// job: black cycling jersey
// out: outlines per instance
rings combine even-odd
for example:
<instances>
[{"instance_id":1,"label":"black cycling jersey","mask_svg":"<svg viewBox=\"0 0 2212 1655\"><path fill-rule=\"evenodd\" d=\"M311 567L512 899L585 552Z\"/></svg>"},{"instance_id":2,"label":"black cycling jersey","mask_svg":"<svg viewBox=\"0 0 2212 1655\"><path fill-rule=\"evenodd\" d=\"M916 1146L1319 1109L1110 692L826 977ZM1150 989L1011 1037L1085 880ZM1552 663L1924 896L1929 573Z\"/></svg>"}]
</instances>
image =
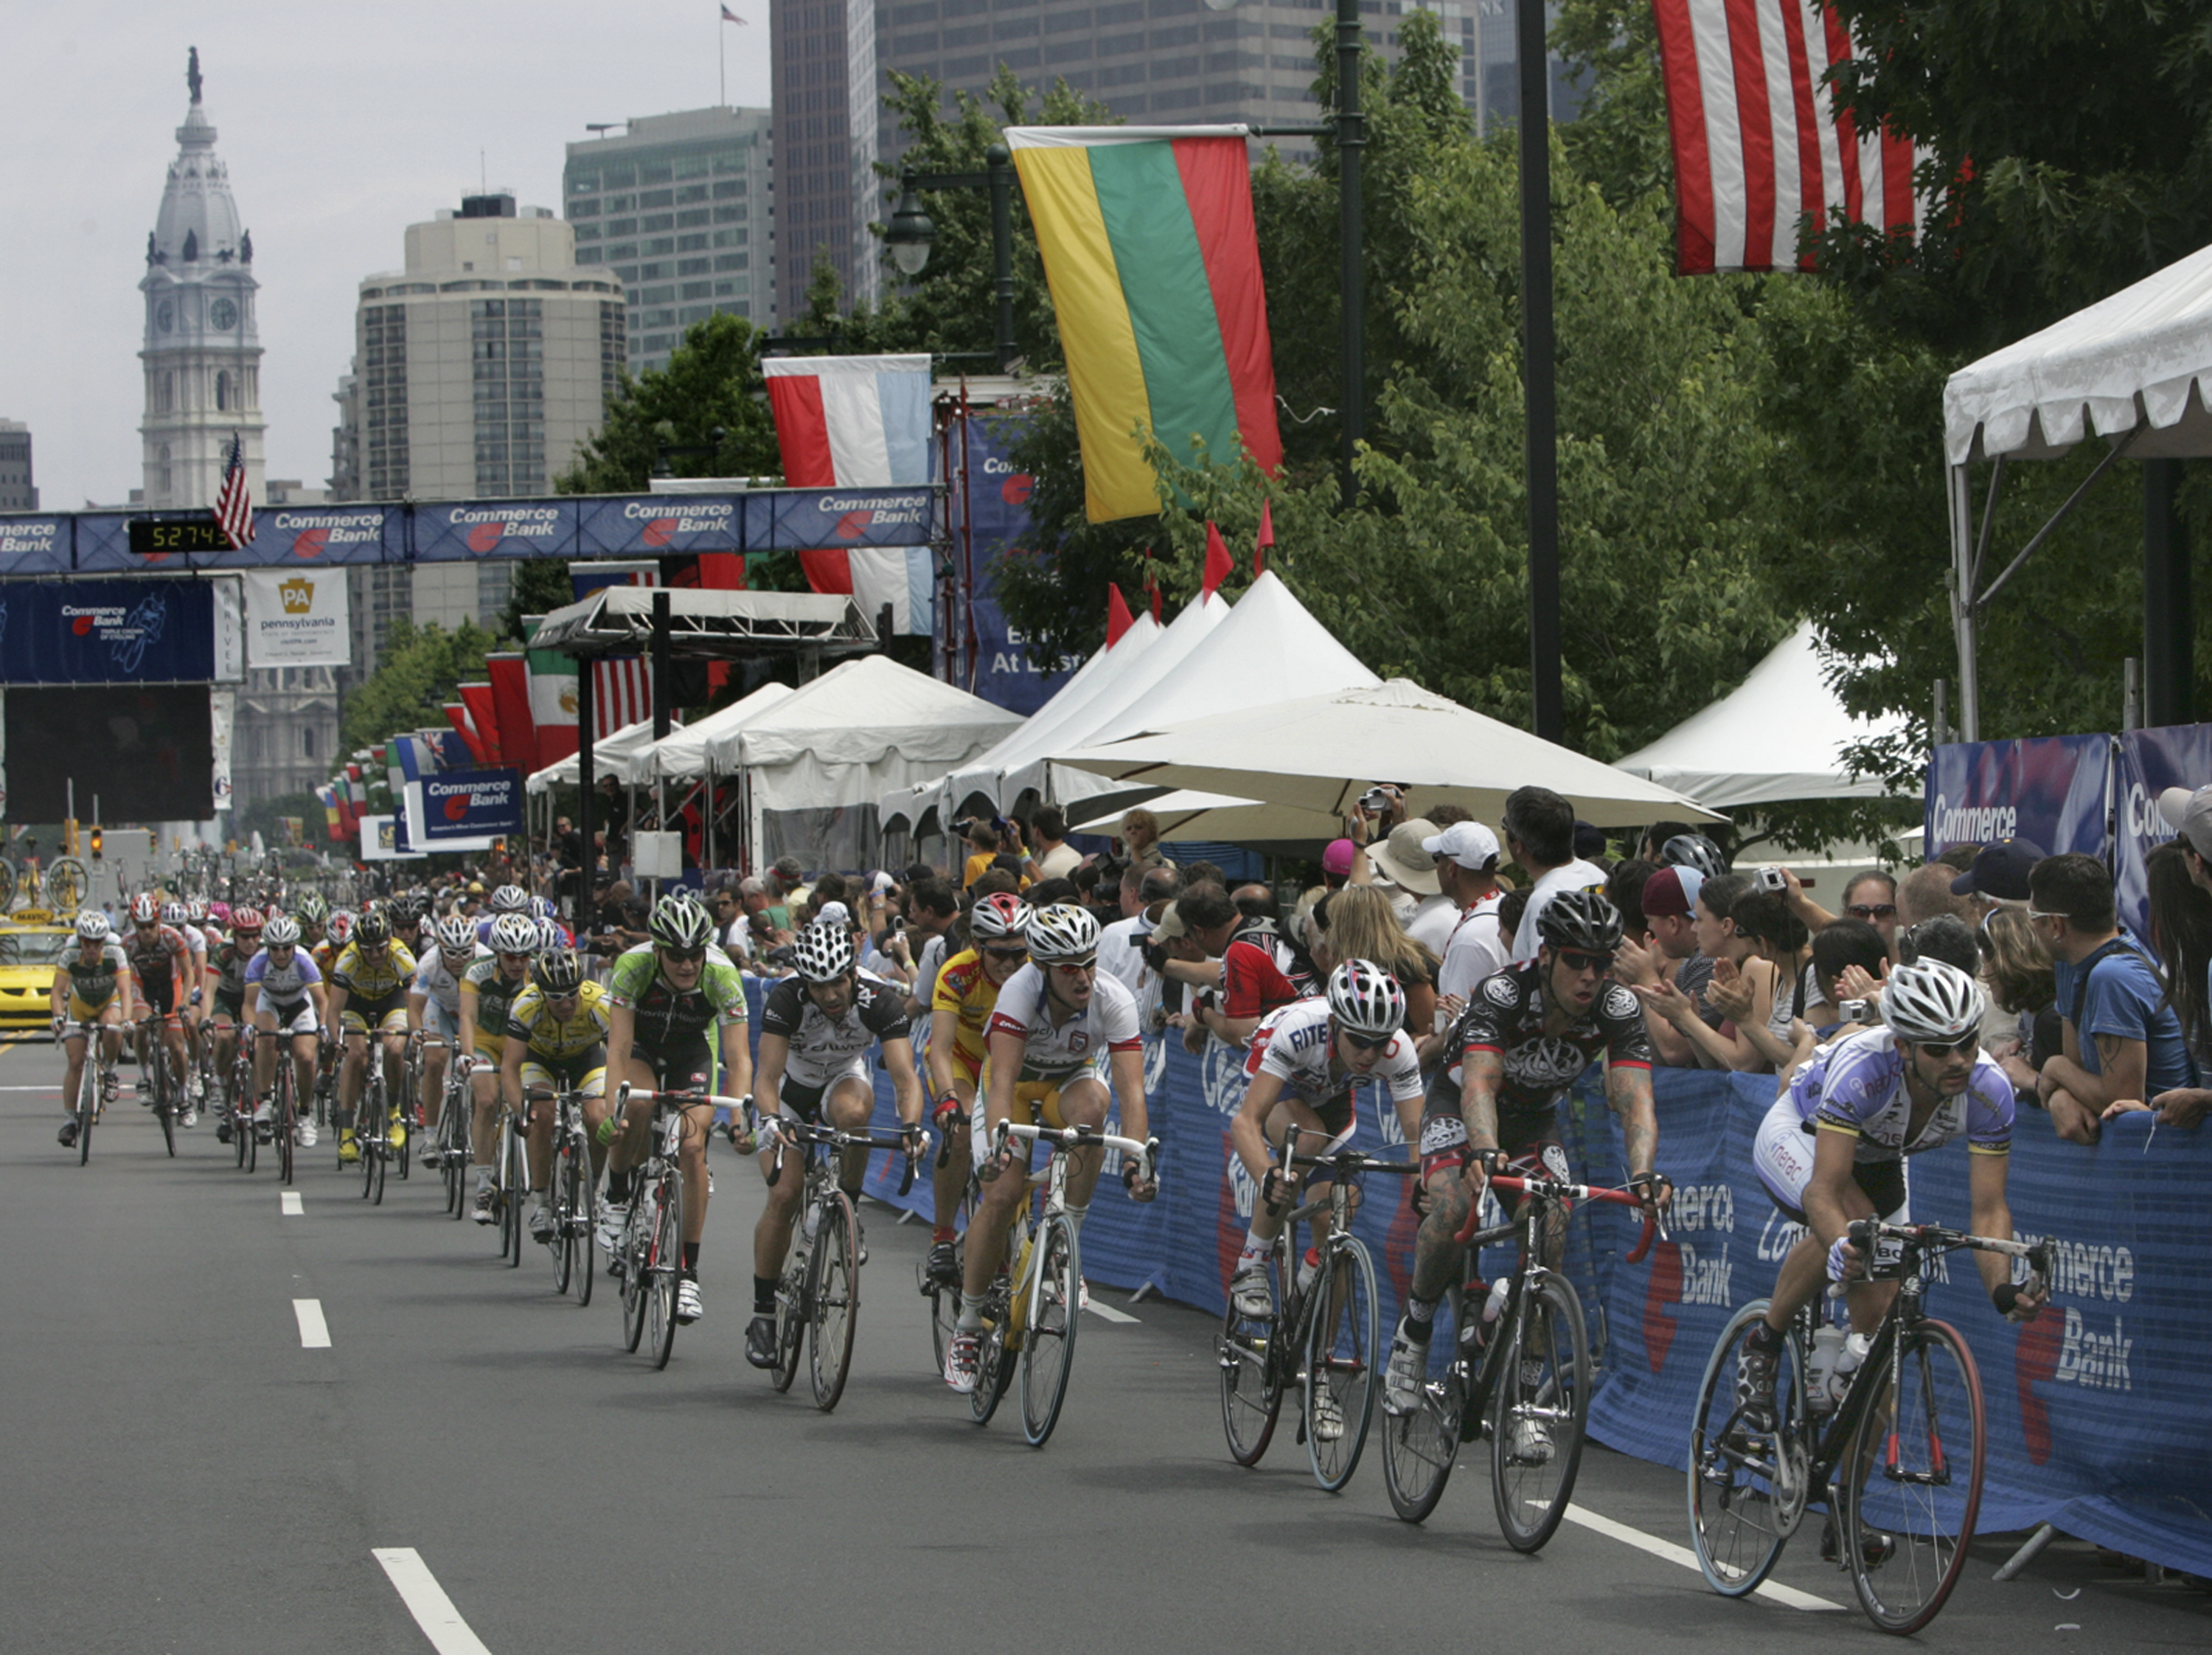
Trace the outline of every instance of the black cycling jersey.
<instances>
[{"instance_id":1,"label":"black cycling jersey","mask_svg":"<svg viewBox=\"0 0 2212 1655\"><path fill-rule=\"evenodd\" d=\"M1601 1054L1618 1064L1650 1068L1654 1056L1638 1002L1628 988L1604 979L1590 1009L1557 1036L1543 1031L1547 1009L1539 961L1528 960L1505 968L1477 983L1451 1044L1462 1058L1480 1050L1498 1054L1504 1071L1496 1100L1502 1140L1512 1135L1507 1125L1527 1126L1534 1117L1549 1121L1559 1095Z\"/></svg>"},{"instance_id":2,"label":"black cycling jersey","mask_svg":"<svg viewBox=\"0 0 2212 1655\"><path fill-rule=\"evenodd\" d=\"M819 1086L836 1074L849 1069L877 1042L910 1039L910 1024L904 1008L904 989L863 970L857 973L852 1005L843 1017L833 1021L823 1015L797 977L781 979L769 993L763 1005L762 1032L783 1036L791 1044L786 1073L799 1086Z\"/></svg>"}]
</instances>

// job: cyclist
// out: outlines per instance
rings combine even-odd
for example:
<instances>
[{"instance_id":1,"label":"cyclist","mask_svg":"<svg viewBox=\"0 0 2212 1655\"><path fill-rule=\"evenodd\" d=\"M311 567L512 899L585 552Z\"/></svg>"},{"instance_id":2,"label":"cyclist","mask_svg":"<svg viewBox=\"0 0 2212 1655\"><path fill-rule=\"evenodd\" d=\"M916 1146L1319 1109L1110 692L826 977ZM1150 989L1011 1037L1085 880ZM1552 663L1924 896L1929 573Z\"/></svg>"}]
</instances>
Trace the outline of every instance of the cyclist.
<instances>
[{"instance_id":1,"label":"cyclist","mask_svg":"<svg viewBox=\"0 0 2212 1655\"><path fill-rule=\"evenodd\" d=\"M1121 1103L1122 1135L1142 1141L1148 1135L1143 1057L1135 996L1120 979L1097 971L1099 922L1088 910L1062 903L1034 912L1025 932L1030 959L1002 988L987 1028L987 1063L971 1124L971 1159L985 1187L970 1226L959 1314L947 1351L944 1378L955 1392L972 1392L980 1366L981 1316L992 1279L1000 1268L1011 1221L1028 1190L1026 1178L1003 1175L1028 1165L1028 1144L1010 1138L1000 1153L991 1151L998 1123L1018 1119L1060 1129L1077 1124L1103 1129L1116 1097ZM1094 1147L1078 1153L1069 1170L1066 1214L1079 1235L1103 1164L1103 1153ZM1124 1163L1121 1177L1131 1198L1148 1202L1157 1190L1138 1165Z\"/></svg>"},{"instance_id":2,"label":"cyclist","mask_svg":"<svg viewBox=\"0 0 2212 1655\"><path fill-rule=\"evenodd\" d=\"M1737 1401L1753 1430L1772 1429L1776 1365L1790 1322L1831 1281L1858 1282L1848 1296L1855 1330L1871 1335L1896 1294L1895 1281L1863 1282L1865 1261L1844 1234L1850 1220L1874 1216L1896 1225L1910 1222L1905 1159L1965 1135L1968 1147L1972 1229L1978 1234L2009 1238L2014 1234L2007 1192L2015 1090L2000 1067L1978 1050L1984 995L1972 977L1952 964L1926 959L1894 968L1884 983L1881 1013L1886 1025L1838 1039L1820 1050L1783 1084L1754 1140L1753 1165L1776 1207L1806 1229L1781 1265L1764 1323L1748 1336L1738 1360ZM1976 1251L1974 1260L1997 1312L2015 1322L2033 1321L2044 1306L2048 1287L2038 1280L2017 1287L2003 1255ZM1822 1553L1833 1561L1832 1524Z\"/></svg>"},{"instance_id":3,"label":"cyclist","mask_svg":"<svg viewBox=\"0 0 2212 1655\"><path fill-rule=\"evenodd\" d=\"M344 1051L334 1119L338 1129L342 1165L359 1159L354 1129L355 1111L365 1083L370 1038L374 1033L381 1047L389 1109L396 1118L403 1074L407 1019L406 989L417 967L412 952L392 935L391 921L382 910L371 909L353 925L351 939L339 952L331 971L330 1022L343 1031Z\"/></svg>"},{"instance_id":4,"label":"cyclist","mask_svg":"<svg viewBox=\"0 0 2212 1655\"><path fill-rule=\"evenodd\" d=\"M239 1027L246 1022L244 1003L246 965L260 947L264 919L258 909L243 905L229 913L229 935L212 952L209 968L215 979L210 1018L214 1061L224 1094L225 1115L217 1126L218 1141L229 1143L231 1130L228 1112L238 1101L229 1096Z\"/></svg>"},{"instance_id":5,"label":"cyclist","mask_svg":"<svg viewBox=\"0 0 2212 1655\"><path fill-rule=\"evenodd\" d=\"M453 1039L460 1032L460 982L477 957L490 958L490 950L479 943L475 924L457 913L437 922L433 946L424 950L407 993L407 1019L410 1035L424 1034ZM434 1135L441 1114L447 1065L453 1047L434 1044L423 1050L418 1102L425 1127Z\"/></svg>"},{"instance_id":6,"label":"cyclist","mask_svg":"<svg viewBox=\"0 0 2212 1655\"><path fill-rule=\"evenodd\" d=\"M549 898L542 896L530 897L528 914L540 922L541 928L550 927L562 937L563 946L574 948L575 945L573 931L558 919L554 905Z\"/></svg>"},{"instance_id":7,"label":"cyclist","mask_svg":"<svg viewBox=\"0 0 2212 1655\"><path fill-rule=\"evenodd\" d=\"M875 1098L866 1062L869 1047L879 1045L884 1067L892 1078L899 1118L908 1129L909 1155L920 1154L923 1097L914 1062L903 987L858 969L850 928L833 916L808 926L793 943L794 975L779 981L765 998L753 1088L759 1115L768 1123L780 1119L787 1104L795 1117L853 1132L867 1131ZM776 1359L775 1293L803 1193L803 1178L781 1176L770 1184L755 1234L754 1314L745 1336L745 1359L755 1367L773 1367ZM840 1187L858 1204L870 1152L860 1146L845 1151L839 1171ZM763 1177L775 1171L774 1157L763 1157ZM867 1256L863 1239L859 1263Z\"/></svg>"},{"instance_id":8,"label":"cyclist","mask_svg":"<svg viewBox=\"0 0 2212 1655\"><path fill-rule=\"evenodd\" d=\"M479 941L489 946L491 929L500 917L508 914L520 914L529 918L536 918L527 893L520 886L511 884L497 886L489 897L487 911L472 922Z\"/></svg>"},{"instance_id":9,"label":"cyclist","mask_svg":"<svg viewBox=\"0 0 2212 1655\"><path fill-rule=\"evenodd\" d=\"M532 1238L543 1244L553 1236L555 1226L549 1187L556 1107L550 1097L525 1100L527 1090L580 1091L593 1099L605 1097L606 1041L610 1016L605 984L586 979L576 953L566 948L541 952L532 969L532 983L511 1002L501 1072L501 1092L508 1111L528 1121L527 1152L529 1183L534 1199L529 1220Z\"/></svg>"},{"instance_id":10,"label":"cyclist","mask_svg":"<svg viewBox=\"0 0 2212 1655\"><path fill-rule=\"evenodd\" d=\"M330 933L330 909L327 901L319 892L311 890L301 893L292 906L291 916L301 928L301 946L308 952L325 977L328 977L337 949L345 940L342 937L333 939Z\"/></svg>"},{"instance_id":11,"label":"cyclist","mask_svg":"<svg viewBox=\"0 0 2212 1655\"><path fill-rule=\"evenodd\" d=\"M124 946L132 969L137 1000L163 1019L161 1044L173 1062L173 1073L181 1079L189 1068L180 1012L198 982L188 945L180 933L162 922L160 904L151 893L142 893L132 900L130 910L133 928ZM141 1094L151 1094L151 1056L142 1039L137 1043L139 1073L136 1085Z\"/></svg>"},{"instance_id":12,"label":"cyclist","mask_svg":"<svg viewBox=\"0 0 2212 1655\"><path fill-rule=\"evenodd\" d=\"M1638 999L1608 977L1623 932L1618 910L1601 893L1571 889L1554 895L1538 920L1538 955L1485 977L1476 985L1451 1043L1461 1061L1430 1086L1420 1137L1423 1194L1428 1209L1419 1231L1412 1281L1385 1375L1383 1405L1394 1415L1418 1408L1435 1311L1463 1263L1464 1247L1455 1238L1493 1172L1567 1179L1571 1170L1556 1129L1559 1099L1593 1060L1604 1057L1607 1102L1622 1123L1624 1158L1649 1213L1663 1209L1671 1196L1670 1182L1654 1170L1656 1130L1650 1078L1651 1050ZM1544 1463L1552 1445L1541 1421L1524 1420L1511 1452L1523 1463ZM1556 1263L1564 1237L1556 1232L1538 1238L1547 1262Z\"/></svg>"},{"instance_id":13,"label":"cyclist","mask_svg":"<svg viewBox=\"0 0 2212 1655\"><path fill-rule=\"evenodd\" d=\"M274 1111L272 1090L277 1034L282 1031L289 1040L295 1068L295 1095L299 1109L295 1140L301 1147L313 1147L318 1135L307 1103L312 1092L322 1033L326 1025L325 983L311 955L301 944L301 929L297 921L281 914L268 920L262 933L263 947L247 964L245 980L254 1025L260 1034L254 1049L257 1105L253 1119L258 1138L268 1140Z\"/></svg>"},{"instance_id":14,"label":"cyclist","mask_svg":"<svg viewBox=\"0 0 2212 1655\"><path fill-rule=\"evenodd\" d=\"M122 1028L136 1016L129 960L104 912L86 909L76 919L76 947L57 966L50 994L56 1038L61 1038L66 1021L101 1024L103 1059L111 1065L120 1056ZM87 1052L87 1036L74 1033L65 1039L65 1074L62 1098L66 1117L58 1138L62 1147L75 1147L79 1132L74 1108ZM100 1109L113 1102L115 1078L112 1067L103 1075Z\"/></svg>"},{"instance_id":15,"label":"cyclist","mask_svg":"<svg viewBox=\"0 0 2212 1655\"><path fill-rule=\"evenodd\" d=\"M462 977L459 1019L460 1061L471 1065L471 1152L476 1171L476 1191L471 1215L479 1224L490 1224L495 1217L491 1189L501 1099L499 1083L511 1006L529 985L531 966L539 949L539 928L523 914L507 914L495 922L489 934L489 954L472 960Z\"/></svg>"},{"instance_id":16,"label":"cyclist","mask_svg":"<svg viewBox=\"0 0 2212 1655\"><path fill-rule=\"evenodd\" d=\"M935 977L926 1058L936 1129L944 1137L945 1151L933 1177L935 1221L927 1268L933 1279L948 1286L957 1283L955 1217L971 1171L969 1120L985 1057L984 1031L1002 986L1029 958L1023 937L1031 910L1010 891L989 894L976 902L968 918L972 945L945 960Z\"/></svg>"},{"instance_id":17,"label":"cyclist","mask_svg":"<svg viewBox=\"0 0 2212 1655\"><path fill-rule=\"evenodd\" d=\"M1249 1086L1230 1127L1231 1144L1258 1190L1246 1241L1228 1286L1238 1315L1257 1320L1273 1316L1273 1305L1266 1263L1300 1175L1292 1168L1274 1166L1269 1147L1280 1148L1289 1126L1334 1139L1353 1123L1355 1085L1373 1077L1387 1086L1407 1142L1419 1134L1423 1091L1416 1044L1403 1031L1407 1001L1402 987L1393 975L1370 961L1352 958L1331 971L1323 998L1297 1001L1268 1013L1255 1032L1244 1066Z\"/></svg>"},{"instance_id":18,"label":"cyclist","mask_svg":"<svg viewBox=\"0 0 2212 1655\"><path fill-rule=\"evenodd\" d=\"M210 942L206 934L192 919L190 904L172 898L162 905L161 922L184 937L193 966L189 994L184 996L179 1007L187 1050L188 1065L185 1094L179 1123L182 1127L194 1125L204 1091L198 1064L202 1042L209 970Z\"/></svg>"},{"instance_id":19,"label":"cyclist","mask_svg":"<svg viewBox=\"0 0 2212 1655\"><path fill-rule=\"evenodd\" d=\"M751 1089L752 1060L746 1037L748 1012L739 971L725 953L709 946L714 921L688 891L663 895L648 920L648 940L618 955L609 975L611 1079L642 1089L711 1093L719 1056L726 1092L740 1096ZM696 1271L708 1202L705 1142L713 1121L710 1105L685 1104L681 1150L685 1237L675 1315L681 1323L696 1322L704 1313ZM631 1099L623 1121L615 1123L605 1103L586 1108L599 1141L611 1143L600 1238L611 1254L617 1247L630 1192L631 1168L645 1158L653 1103L642 1097ZM716 1030L719 1051L708 1048L708 1029Z\"/></svg>"}]
</instances>

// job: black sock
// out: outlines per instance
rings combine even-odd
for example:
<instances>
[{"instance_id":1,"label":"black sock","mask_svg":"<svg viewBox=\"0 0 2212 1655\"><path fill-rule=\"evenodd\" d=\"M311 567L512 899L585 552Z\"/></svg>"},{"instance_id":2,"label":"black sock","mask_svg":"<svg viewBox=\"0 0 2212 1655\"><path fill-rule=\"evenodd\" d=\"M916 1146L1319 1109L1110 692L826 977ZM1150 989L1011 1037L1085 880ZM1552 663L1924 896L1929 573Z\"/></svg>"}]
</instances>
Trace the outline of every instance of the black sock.
<instances>
[{"instance_id":1,"label":"black sock","mask_svg":"<svg viewBox=\"0 0 2212 1655\"><path fill-rule=\"evenodd\" d=\"M1784 1334L1761 1320L1746 1337L1746 1346L1760 1355L1773 1356L1779 1353L1784 1341Z\"/></svg>"},{"instance_id":2,"label":"black sock","mask_svg":"<svg viewBox=\"0 0 2212 1655\"><path fill-rule=\"evenodd\" d=\"M1404 1317L1402 1324L1407 1336L1416 1342L1426 1343L1431 1336L1433 1329L1433 1319L1417 1321L1409 1314Z\"/></svg>"},{"instance_id":3,"label":"black sock","mask_svg":"<svg viewBox=\"0 0 2212 1655\"><path fill-rule=\"evenodd\" d=\"M611 1203L617 1205L626 1204L630 1197L630 1175L628 1171L616 1172L611 1171L607 1176L606 1197Z\"/></svg>"},{"instance_id":4,"label":"black sock","mask_svg":"<svg viewBox=\"0 0 2212 1655\"><path fill-rule=\"evenodd\" d=\"M775 1311L775 1290L776 1286L775 1278L757 1276L753 1278L755 1292L755 1314L763 1316L773 1316Z\"/></svg>"},{"instance_id":5,"label":"black sock","mask_svg":"<svg viewBox=\"0 0 2212 1655\"><path fill-rule=\"evenodd\" d=\"M696 1275L701 1246L700 1242L687 1242L683 1244L684 1267L686 1272Z\"/></svg>"}]
</instances>

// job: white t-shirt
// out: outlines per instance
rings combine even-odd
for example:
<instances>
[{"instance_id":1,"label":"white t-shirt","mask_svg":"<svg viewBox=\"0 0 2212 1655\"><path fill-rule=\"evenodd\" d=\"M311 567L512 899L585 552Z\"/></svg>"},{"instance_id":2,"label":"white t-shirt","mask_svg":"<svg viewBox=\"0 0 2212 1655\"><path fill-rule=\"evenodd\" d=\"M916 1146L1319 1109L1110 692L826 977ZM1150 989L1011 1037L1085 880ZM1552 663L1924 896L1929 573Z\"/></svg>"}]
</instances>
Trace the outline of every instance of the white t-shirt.
<instances>
[{"instance_id":1,"label":"white t-shirt","mask_svg":"<svg viewBox=\"0 0 2212 1655\"><path fill-rule=\"evenodd\" d=\"M1541 876L1533 887L1513 944L1512 962L1535 958L1539 946L1537 920L1553 897L1566 890L1589 890L1602 892L1607 880L1603 871L1586 861L1577 859Z\"/></svg>"},{"instance_id":2,"label":"white t-shirt","mask_svg":"<svg viewBox=\"0 0 2212 1655\"><path fill-rule=\"evenodd\" d=\"M1063 841L1050 851L1036 859L1040 880L1072 876L1083 860L1081 853Z\"/></svg>"},{"instance_id":3,"label":"white t-shirt","mask_svg":"<svg viewBox=\"0 0 2212 1655\"><path fill-rule=\"evenodd\" d=\"M1460 910L1452 899L1441 894L1421 898L1415 907L1412 918L1404 924L1408 934L1441 958L1460 918Z\"/></svg>"},{"instance_id":4,"label":"white t-shirt","mask_svg":"<svg viewBox=\"0 0 2212 1655\"><path fill-rule=\"evenodd\" d=\"M1103 928L1097 953L1100 972L1115 977L1129 989L1139 1005L1140 1017L1146 1012L1147 992L1157 1001L1158 990L1144 959L1143 945L1154 928L1143 912L1118 921Z\"/></svg>"},{"instance_id":5,"label":"white t-shirt","mask_svg":"<svg viewBox=\"0 0 2212 1655\"><path fill-rule=\"evenodd\" d=\"M1455 995L1464 1001L1470 997L1474 985L1509 963L1498 915L1504 892L1493 890L1462 913L1443 951L1437 989L1438 1000Z\"/></svg>"}]
</instances>

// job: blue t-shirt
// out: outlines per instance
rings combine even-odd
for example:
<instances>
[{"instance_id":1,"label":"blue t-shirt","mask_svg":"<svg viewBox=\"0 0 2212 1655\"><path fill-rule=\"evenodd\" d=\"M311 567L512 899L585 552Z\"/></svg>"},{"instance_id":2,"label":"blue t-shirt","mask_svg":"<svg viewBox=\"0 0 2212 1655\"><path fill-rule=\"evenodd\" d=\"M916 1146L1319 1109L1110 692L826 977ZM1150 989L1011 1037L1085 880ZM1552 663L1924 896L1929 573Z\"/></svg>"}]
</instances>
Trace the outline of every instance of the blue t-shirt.
<instances>
[{"instance_id":1,"label":"blue t-shirt","mask_svg":"<svg viewBox=\"0 0 2212 1655\"><path fill-rule=\"evenodd\" d=\"M2142 953L2124 946L2099 956L2092 967L2076 1031L2080 1062L2088 1074L2101 1074L2101 1059L2094 1038L2100 1034L2145 1043L2146 1071L2143 1086L2145 1102L2169 1089L2196 1085L2197 1074L2177 1013L2166 1001L2164 988ZM2071 1021L2082 968L2059 960L2055 965L2057 1010Z\"/></svg>"}]
</instances>

